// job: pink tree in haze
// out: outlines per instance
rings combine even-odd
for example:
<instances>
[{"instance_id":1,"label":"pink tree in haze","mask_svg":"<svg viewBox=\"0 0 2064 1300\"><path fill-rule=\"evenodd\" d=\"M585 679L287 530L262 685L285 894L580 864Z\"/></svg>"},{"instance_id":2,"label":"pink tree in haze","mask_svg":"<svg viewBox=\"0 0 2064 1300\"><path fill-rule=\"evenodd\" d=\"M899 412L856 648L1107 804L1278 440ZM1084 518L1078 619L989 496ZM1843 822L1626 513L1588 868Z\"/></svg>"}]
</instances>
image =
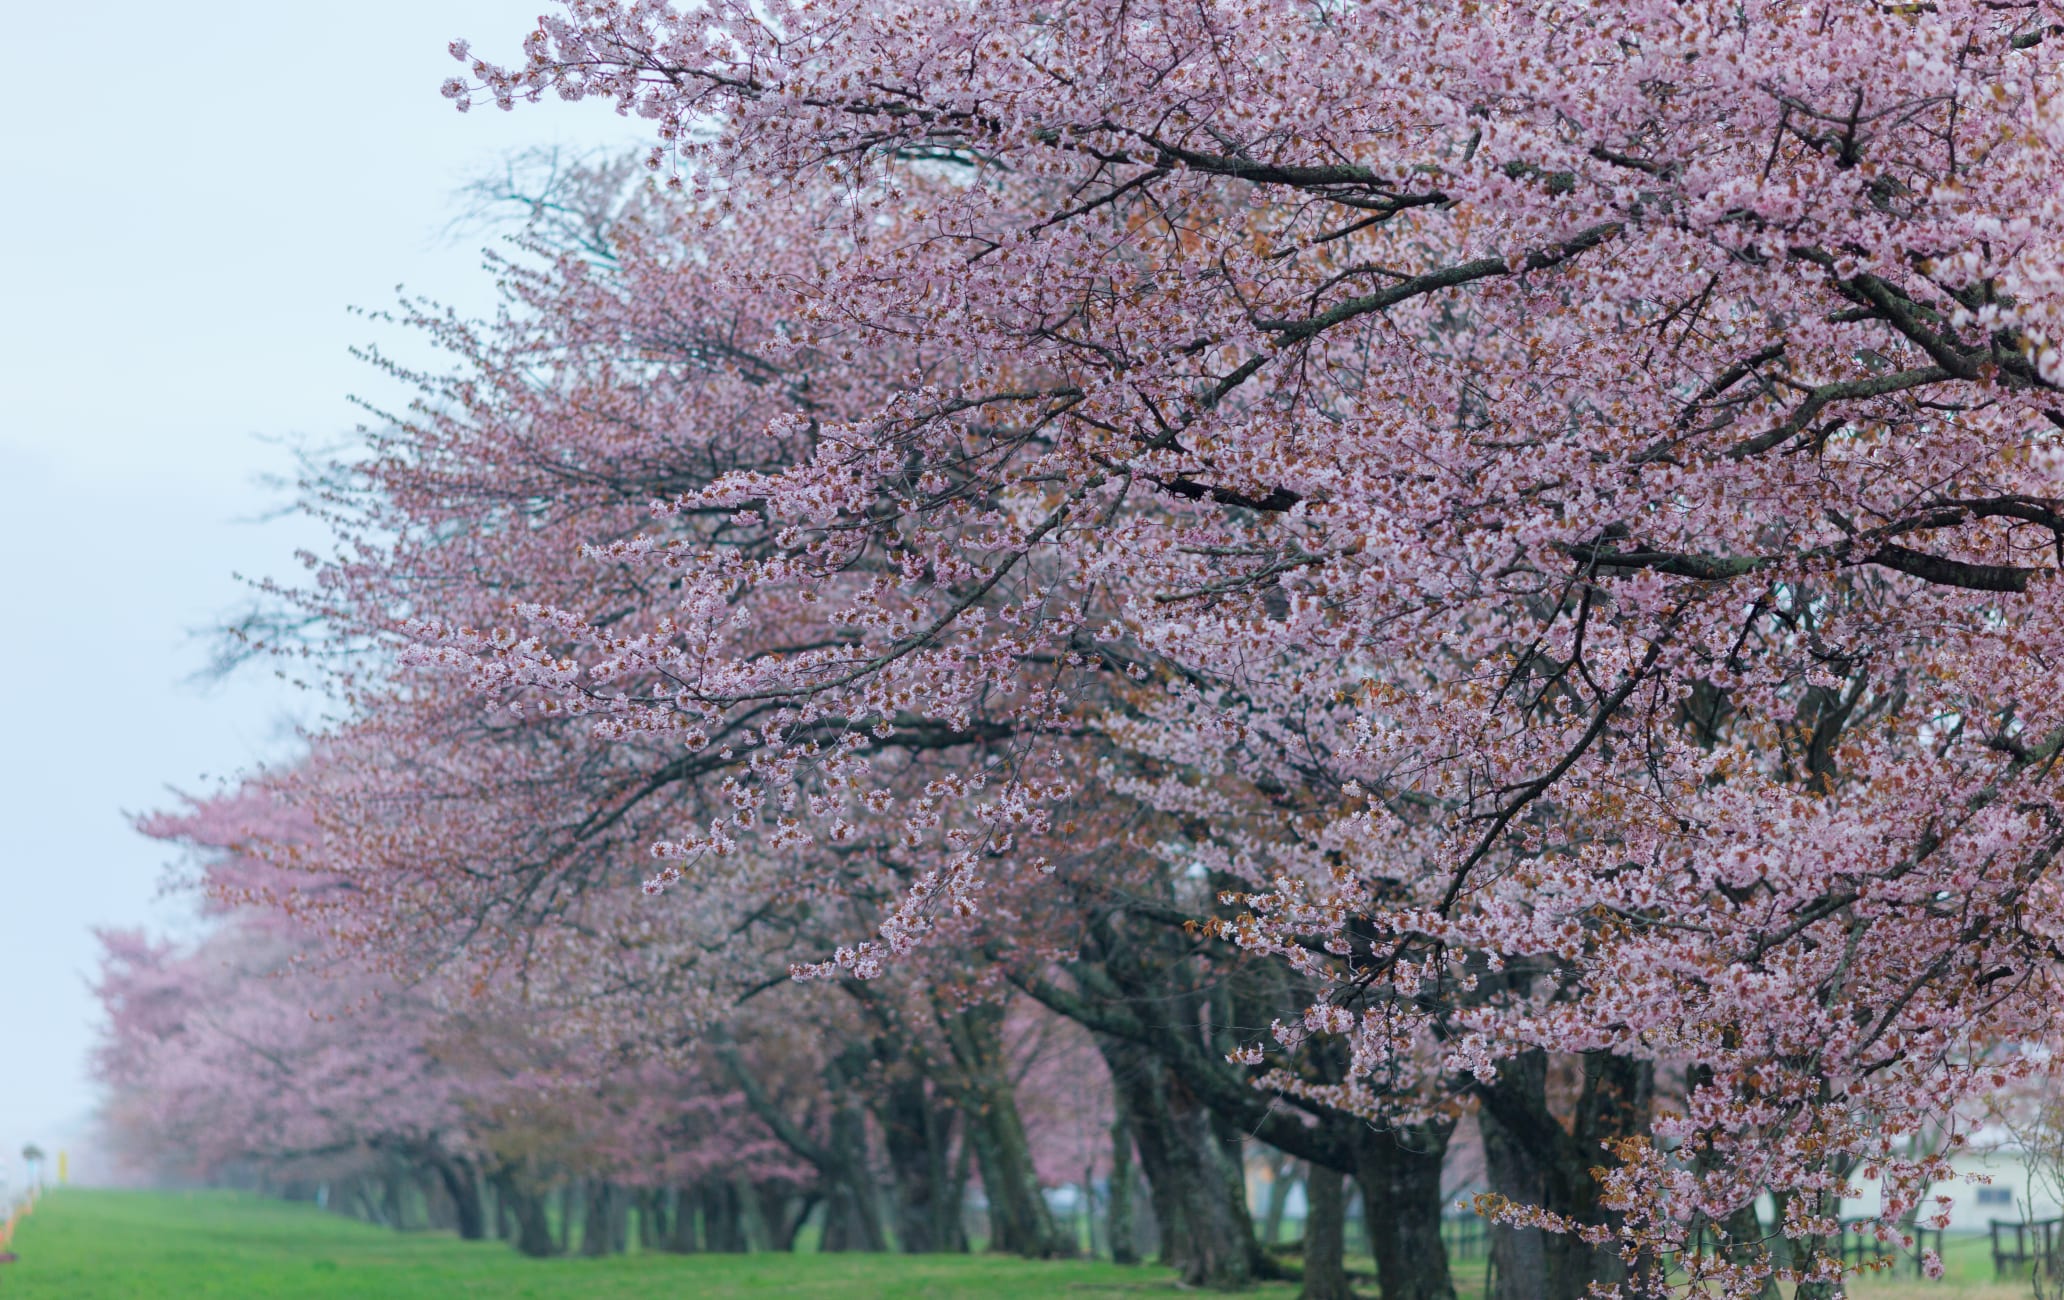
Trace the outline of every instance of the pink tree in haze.
<instances>
[{"instance_id":1,"label":"pink tree in haze","mask_svg":"<svg viewBox=\"0 0 2064 1300\"><path fill-rule=\"evenodd\" d=\"M454 363L312 499L344 544L289 601L319 622L345 719L266 790L293 812L219 888L272 908L242 939L258 969L289 922L449 995L526 1015L519 1067L601 1084L659 1064L729 1089L842 1206L839 1236L871 1244L872 1138L930 1105L963 1128L927 1128L910 1151L976 1151L1011 1248L1053 1254L1026 1111L1008 1086L1007 987L1088 1026L1186 1278L1237 1286L1263 1265L1223 1155L1242 1131L1360 1181L1386 1300L1451 1297L1437 1232L1440 1149L1473 1109L1499 1219L1499 1300L1573 1300L1595 1287L1829 1290L1842 1180L1878 1167L1895 1231L1938 1166L1908 1139L2034 1069L2056 1034L2059 897L2058 438L2057 14L2035 4L1478 7L955 3L909 0L687 5L570 3L529 38L520 68L475 63L455 99L602 95L655 124L671 195L582 172L503 270L510 308L486 323L415 313ZM644 1185L557 1106L505 1118L543 1165ZM910 1162L901 1212L954 1180ZM278 1022L261 999L208 1012Z\"/></svg>"},{"instance_id":2,"label":"pink tree in haze","mask_svg":"<svg viewBox=\"0 0 2064 1300\"><path fill-rule=\"evenodd\" d=\"M215 1177L240 1166L267 1168L286 1177L352 1173L391 1152L420 1167L456 1169L471 1159L460 1085L426 1042L429 1014L377 983L295 970L298 952L260 931L231 927L183 954L152 947L131 935L109 935L100 995L111 1012L110 1032L99 1056L99 1073L116 1097L114 1118L126 1152L188 1177ZM475 1201L469 1235L481 1234Z\"/></svg>"},{"instance_id":3,"label":"pink tree in haze","mask_svg":"<svg viewBox=\"0 0 2064 1300\"><path fill-rule=\"evenodd\" d=\"M681 278L779 316L761 353L793 377L810 359L861 366L882 382L774 417L758 445L781 454L663 494L650 533L590 539L591 560L650 574L644 603L516 599L495 621L419 620L423 654L460 664L504 708L584 715L607 742L675 745L730 765L725 805L660 837L655 885L694 888L747 838L800 859L876 820L909 835L915 861L878 931L805 972L873 975L949 918L1056 865L1035 843L1083 777L1059 754L1083 734L1110 748L1124 794L1185 828L1160 846L1239 899L1218 933L1315 983L1308 1011L1244 1051L1259 1063L1336 1034L1353 1062L1345 1080L1273 1079L1375 1116L1408 1059L1490 1087L1544 1049L1689 1063L1685 1113L1623 1137L1599 1199L1510 1215L1666 1287L1652 1260L1713 1223L1730 1244L1693 1269L1739 1295L1772 1283L1766 1234L1786 1238L1784 1278L1827 1289L1836 1188L1858 1160L1914 1191L1931 1171L1900 1145L1927 1118L2020 1069L2011 1046L2055 1033L2058 611L2048 593L2064 530L2056 476L2060 323L2055 14L2038 4L1525 7L1023 5L851 2L760 5L573 4L543 21L512 70L477 61L455 99L601 95L647 120L712 242ZM991 764L911 792L882 741L994 717L1008 728ZM733 259L720 242L811 230ZM1755 1222L1766 1190L1784 1221Z\"/></svg>"},{"instance_id":4,"label":"pink tree in haze","mask_svg":"<svg viewBox=\"0 0 2064 1300\"><path fill-rule=\"evenodd\" d=\"M100 994L110 1020L97 1064L112 1097L108 1119L126 1154L178 1178L251 1180L312 1195L318 1183L332 1187L336 1206L403 1227L405 1184L416 1183L436 1215L468 1238L493 1232L492 1211L525 1253L554 1254L565 1242L548 1231L545 1198L575 1182L583 1191L585 1251L623 1250L627 1211L636 1203L642 1236L654 1247L697 1249L693 1202L706 1188L800 1187L808 1181L711 1063L626 1053L596 1022L561 1010L576 1000L547 981L567 960L537 962L516 989L466 985L427 963L392 952L368 954L361 936L334 924L353 915L345 879L280 867L316 849L318 829L259 785L142 820L143 831L191 851L189 879L206 904L207 933L189 946L158 944L131 933L106 933ZM591 959L579 968L586 979L609 978L608 965ZM684 1231L674 1203L685 1197L691 1207Z\"/></svg>"},{"instance_id":5,"label":"pink tree in haze","mask_svg":"<svg viewBox=\"0 0 2064 1300\"><path fill-rule=\"evenodd\" d=\"M338 884L281 875L256 846L305 840L307 823L257 791L248 789L141 820L141 831L189 849L194 870L189 881L207 902L208 932L184 949L114 932L105 936L100 997L110 1016L98 1070L115 1095L114 1115L126 1149L197 1177L239 1166L307 1182L397 1164L440 1179L462 1235L477 1237L485 1231L475 1172L479 1157L466 1109L486 1085L447 1051L457 1033L433 986L406 987L369 970L329 944L287 900L318 900ZM398 1200L391 1182L375 1212L391 1215Z\"/></svg>"},{"instance_id":6,"label":"pink tree in haze","mask_svg":"<svg viewBox=\"0 0 2064 1300\"><path fill-rule=\"evenodd\" d=\"M394 665L349 658L344 687L359 716L275 785L320 831L281 860L351 887L331 894L322 922L402 962L426 953L473 968L465 983L495 983L532 964L560 972L542 985L572 994L554 1013L612 1040L694 1034L729 997L868 928L880 904L930 869L924 822L969 811L1028 725L1008 699L943 725L905 713L874 739L873 775L899 792L877 792L839 838L813 844L759 813L756 793L731 775L737 753L758 750L772 710L750 710L683 758L667 734L596 733L585 705L478 714L461 681L417 671L420 650ZM425 399L375 441L375 457L334 477L318 507L348 521L350 547L298 601L334 629L377 642L437 611L444 623L489 622L518 597L603 601L642 621L654 587L642 568L576 549L589 538L633 537L650 522L649 496L708 481L739 461L780 467L807 453L813 439L768 443L751 422L884 392L873 375L896 358L893 343L841 358L811 354L771 370L757 350L782 345L779 326L754 319L755 301L680 270L767 260L808 240L816 220L807 205L761 224L744 246L685 206L649 197L625 203L605 173L575 176L551 208L586 211L576 237L532 236L543 265L509 267L512 313L479 328L419 315L461 362L455 376L420 376ZM1087 800L1059 825L1047 863L1070 888L1056 892L1038 867L991 879L987 911L927 922L958 938L913 978L946 994L875 1039L910 1046L953 1024L927 1055L974 1116L1014 1116L1003 1089L988 1013L959 1007L968 961L989 946L1034 970L1079 942L1080 917L1136 893L1161 899L1155 925L1179 925L1209 899L1200 881L1184 881L1178 906L1156 838L1125 809L1093 810ZM990 1202L1014 1227L991 1237L1037 1255L1057 1248L1011 1121L976 1148L1010 1167L982 1171L984 1184L1027 1191ZM698 866L698 888L653 908L625 887L653 874L646 847L681 824L727 816L724 842ZM1225 1206L1227 1179L1210 1171L1225 1147L1191 1097L1179 1105L1184 1160L1147 1163L1158 1186L1180 1175ZM1223 1065L1230 1042L1180 1044L1185 1065L1211 1068L1217 1101L1274 1126L1272 1141L1305 1131ZM800 601L753 634L773 648L845 635L817 602ZM677 542L764 549L729 509L676 516ZM1095 791L1111 738L1090 734L1042 759L1079 791ZM1244 1227L1216 1216L1182 1239L1246 1260ZM1153 700L1147 688L1114 675L1125 708ZM850 744L852 728L834 717L820 728L823 741ZM1165 1070L1127 1070L1162 1099ZM1243 1024L1302 1009L1280 998ZM854 563L856 583L888 562L869 554ZM908 1221L898 1240L926 1240Z\"/></svg>"}]
</instances>

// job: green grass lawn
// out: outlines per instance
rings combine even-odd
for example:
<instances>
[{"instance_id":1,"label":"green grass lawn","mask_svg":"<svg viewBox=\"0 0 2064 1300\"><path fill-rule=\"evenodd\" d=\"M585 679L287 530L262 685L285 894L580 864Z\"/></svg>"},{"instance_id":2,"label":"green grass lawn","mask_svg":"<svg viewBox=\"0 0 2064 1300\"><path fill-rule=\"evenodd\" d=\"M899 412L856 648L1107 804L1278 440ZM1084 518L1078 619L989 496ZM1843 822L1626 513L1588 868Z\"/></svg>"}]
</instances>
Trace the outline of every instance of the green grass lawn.
<instances>
[{"instance_id":1,"label":"green grass lawn","mask_svg":"<svg viewBox=\"0 0 2064 1300\"><path fill-rule=\"evenodd\" d=\"M1942 1250L1946 1276L1934 1281L1915 1278L1911 1264L1903 1262L1896 1271L1868 1275L1851 1282L1849 1290L1859 1300L2033 1300L2033 1292L2027 1280L2003 1279L1996 1277L1990 1254L1989 1238L1983 1233L1945 1235Z\"/></svg>"},{"instance_id":2,"label":"green grass lawn","mask_svg":"<svg viewBox=\"0 0 2064 1300\"><path fill-rule=\"evenodd\" d=\"M645 1300L650 1296L705 1300L784 1297L796 1300L922 1300L1071 1298L1093 1300L1178 1294L1172 1273L1149 1266L1129 1269L1092 1261L1037 1263L992 1256L796 1255L718 1256L633 1255L603 1259L525 1260L500 1243L465 1243L437 1233L400 1234L297 1205L220 1192L177 1194L68 1190L51 1194L22 1225L14 1243L20 1262L0 1266L0 1300L181 1300L186 1297L422 1299L479 1296L508 1300ZM2026 1300L2027 1283L1995 1281L1983 1236L1946 1242L1947 1279L1867 1278L1851 1284L1857 1300ZM1458 1300L1481 1300L1485 1287L1481 1260L1456 1265ZM1244 1294L1267 1300L1290 1300L1295 1286L1269 1283ZM1367 1272L1370 1262L1363 1256L1349 1266Z\"/></svg>"},{"instance_id":3,"label":"green grass lawn","mask_svg":"<svg viewBox=\"0 0 2064 1300\"><path fill-rule=\"evenodd\" d=\"M796 1300L957 1300L962 1297L1032 1300L1036 1297L1110 1298L1177 1294L1172 1273L1153 1267L1123 1268L1100 1262L1037 1263L992 1256L872 1256L811 1254L739 1256L632 1255L605 1259L525 1260L500 1243L466 1243L444 1234L399 1234L301 1206L224 1193L161 1194L70 1189L52 1193L20 1227L14 1246L21 1260L0 1267L0 1296L7 1300L173 1300L186 1297L440 1299L479 1296L508 1300L578 1297L582 1300L789 1298ZM1295 1288L1272 1285L1247 1294L1284 1300Z\"/></svg>"}]
</instances>

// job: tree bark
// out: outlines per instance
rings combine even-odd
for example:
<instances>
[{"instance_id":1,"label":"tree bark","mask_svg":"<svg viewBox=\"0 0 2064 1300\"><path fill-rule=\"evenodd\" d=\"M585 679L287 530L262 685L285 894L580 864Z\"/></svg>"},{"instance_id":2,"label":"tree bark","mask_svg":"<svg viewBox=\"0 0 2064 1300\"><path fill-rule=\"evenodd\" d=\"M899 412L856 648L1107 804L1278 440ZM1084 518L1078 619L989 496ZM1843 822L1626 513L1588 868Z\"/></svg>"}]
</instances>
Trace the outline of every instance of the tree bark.
<instances>
[{"instance_id":1,"label":"tree bark","mask_svg":"<svg viewBox=\"0 0 2064 1300\"><path fill-rule=\"evenodd\" d=\"M1335 1170L1313 1165L1306 1179L1307 1207L1303 1245L1304 1277L1298 1300L1354 1300L1344 1266L1346 1196L1344 1175ZM1384 1300L1390 1300L1390 1292L1386 1283Z\"/></svg>"},{"instance_id":2,"label":"tree bark","mask_svg":"<svg viewBox=\"0 0 2064 1300\"><path fill-rule=\"evenodd\" d=\"M670 1189L670 1197L673 1204L667 1220L667 1230L659 1248L669 1253L690 1254L700 1251L698 1228L698 1198L695 1191L689 1188Z\"/></svg>"},{"instance_id":3,"label":"tree bark","mask_svg":"<svg viewBox=\"0 0 2064 1300\"><path fill-rule=\"evenodd\" d=\"M1132 1135L1121 1108L1111 1127L1112 1157L1108 1206L1108 1232L1113 1263L1133 1266L1140 1262L1134 1207L1134 1156Z\"/></svg>"},{"instance_id":4,"label":"tree bark","mask_svg":"<svg viewBox=\"0 0 2064 1300\"><path fill-rule=\"evenodd\" d=\"M868 1163L865 1120L853 1097L868 1069L868 1047L855 1042L825 1067L834 1102L827 1142L819 1144L779 1108L732 1043L721 1039L715 1044L718 1055L737 1081L751 1109L780 1141L817 1169L826 1206L825 1229L819 1248L826 1251L883 1251L887 1243L876 1189ZM791 1241L801 1219L786 1231Z\"/></svg>"},{"instance_id":5,"label":"tree bark","mask_svg":"<svg viewBox=\"0 0 2064 1300\"><path fill-rule=\"evenodd\" d=\"M1455 1300L1455 1291L1440 1230L1442 1164L1453 1126L1452 1120L1384 1131L1359 1125L1356 1137L1357 1181L1362 1192L1364 1229L1376 1264L1383 1300Z\"/></svg>"},{"instance_id":6,"label":"tree bark","mask_svg":"<svg viewBox=\"0 0 2064 1300\"><path fill-rule=\"evenodd\" d=\"M523 1184L518 1174L505 1169L495 1173L494 1183L502 1206L514 1223L514 1246L519 1253L531 1257L550 1257L560 1252L553 1235L542 1193Z\"/></svg>"},{"instance_id":7,"label":"tree bark","mask_svg":"<svg viewBox=\"0 0 2064 1300\"><path fill-rule=\"evenodd\" d=\"M612 1184L601 1181L592 1181L587 1184L580 1247L581 1256L598 1257L611 1253L614 1234L612 1219L617 1190Z\"/></svg>"},{"instance_id":8,"label":"tree bark","mask_svg":"<svg viewBox=\"0 0 2064 1300\"><path fill-rule=\"evenodd\" d=\"M960 1142L954 1155L947 1204L941 1207L941 1214L951 1216L951 1239L957 1243L956 1250L960 1253L967 1253L972 1249L966 1226L968 1190L973 1174L974 1148L967 1131L967 1126L963 1122Z\"/></svg>"},{"instance_id":9,"label":"tree bark","mask_svg":"<svg viewBox=\"0 0 2064 1300\"><path fill-rule=\"evenodd\" d=\"M1567 1128L1548 1106L1546 1053L1533 1050L1502 1064L1498 1081L1478 1088L1487 1175L1491 1189L1511 1202L1542 1207L1582 1224L1614 1225L1618 1219L1602 1204L1602 1191L1591 1170L1612 1164L1606 1141L1647 1132L1654 1091L1651 1065L1607 1053L1585 1053L1583 1084ZM1493 1224L1490 1230L1491 1255L1497 1278L1491 1300L1584 1300L1594 1284L1612 1286L1626 1280L1626 1267L1613 1246L1591 1247L1576 1236Z\"/></svg>"},{"instance_id":10,"label":"tree bark","mask_svg":"<svg viewBox=\"0 0 2064 1300\"><path fill-rule=\"evenodd\" d=\"M764 1202L752 1184L743 1178L736 1178L730 1181L737 1199L741 1239L747 1252L764 1252L772 1249L773 1229L766 1218Z\"/></svg>"},{"instance_id":11,"label":"tree bark","mask_svg":"<svg viewBox=\"0 0 2064 1300\"><path fill-rule=\"evenodd\" d=\"M988 1203L991 1234L988 1249L1036 1259L1073 1256L1074 1241L1058 1227L1041 1191L1004 1053L1001 1032L1004 1008L986 1003L941 1018L958 1068L962 1111L965 1117L964 1140L971 1141Z\"/></svg>"},{"instance_id":12,"label":"tree bark","mask_svg":"<svg viewBox=\"0 0 2064 1300\"><path fill-rule=\"evenodd\" d=\"M639 1189L636 1199L640 1253L659 1251L666 1235L664 1189L648 1188Z\"/></svg>"},{"instance_id":13,"label":"tree bark","mask_svg":"<svg viewBox=\"0 0 2064 1300\"><path fill-rule=\"evenodd\" d=\"M876 1108L891 1171L895 1201L894 1229L897 1247L908 1254L966 1250L950 1148L955 1109L927 1085L927 1081L910 1060L884 1061L891 1073Z\"/></svg>"},{"instance_id":14,"label":"tree bark","mask_svg":"<svg viewBox=\"0 0 2064 1300\"><path fill-rule=\"evenodd\" d=\"M808 1193L799 1194L785 1183L765 1182L753 1186L751 1193L759 1204L761 1221L765 1223L768 1234L768 1250L785 1253L793 1252L800 1227L808 1218L818 1199L817 1195Z\"/></svg>"},{"instance_id":15,"label":"tree bark","mask_svg":"<svg viewBox=\"0 0 2064 1300\"><path fill-rule=\"evenodd\" d=\"M746 1253L748 1249L738 1187L729 1179L714 1179L701 1185L700 1193L705 1249L712 1253Z\"/></svg>"},{"instance_id":16,"label":"tree bark","mask_svg":"<svg viewBox=\"0 0 2064 1300\"><path fill-rule=\"evenodd\" d=\"M362 1176L353 1180L353 1202L358 1208L358 1217L369 1223L381 1226L387 1226L381 1206L367 1190L366 1181Z\"/></svg>"},{"instance_id":17,"label":"tree bark","mask_svg":"<svg viewBox=\"0 0 2064 1300\"><path fill-rule=\"evenodd\" d=\"M456 1222L456 1230L461 1240L479 1240L486 1236L487 1220L483 1204L479 1177L471 1162L460 1158L441 1156L431 1159L430 1165L450 1199Z\"/></svg>"},{"instance_id":18,"label":"tree bark","mask_svg":"<svg viewBox=\"0 0 2064 1300\"><path fill-rule=\"evenodd\" d=\"M1111 1066L1115 1091L1132 1132L1149 1185L1162 1236L1164 1261L1179 1269L1185 1285L1231 1290L1246 1286L1265 1270L1246 1204L1235 1147L1229 1147L1212 1114L1155 1052L1121 1040L1105 1039L1100 1043Z\"/></svg>"},{"instance_id":19,"label":"tree bark","mask_svg":"<svg viewBox=\"0 0 2064 1300\"><path fill-rule=\"evenodd\" d=\"M857 1106L843 1099L832 1113L828 1142L831 1159L827 1164L825 1225L819 1249L828 1252L883 1252L888 1246L873 1182L868 1173L865 1122Z\"/></svg>"}]
</instances>

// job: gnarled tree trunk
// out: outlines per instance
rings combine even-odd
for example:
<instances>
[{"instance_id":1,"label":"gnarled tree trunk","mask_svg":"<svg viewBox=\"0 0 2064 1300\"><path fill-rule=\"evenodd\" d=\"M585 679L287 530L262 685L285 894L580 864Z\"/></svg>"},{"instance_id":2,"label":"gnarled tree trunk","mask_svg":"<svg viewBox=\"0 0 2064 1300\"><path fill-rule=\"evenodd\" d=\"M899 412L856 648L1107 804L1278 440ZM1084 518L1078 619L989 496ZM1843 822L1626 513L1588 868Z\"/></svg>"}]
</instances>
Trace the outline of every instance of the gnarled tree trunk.
<instances>
[{"instance_id":1,"label":"gnarled tree trunk","mask_svg":"<svg viewBox=\"0 0 2064 1300\"><path fill-rule=\"evenodd\" d=\"M1307 1211L1303 1245L1304 1277L1298 1300L1354 1300L1344 1264L1346 1193L1344 1174L1322 1166L1312 1166L1306 1180Z\"/></svg>"},{"instance_id":2,"label":"gnarled tree trunk","mask_svg":"<svg viewBox=\"0 0 2064 1300\"><path fill-rule=\"evenodd\" d=\"M746 1253L749 1248L738 1186L729 1179L714 1179L701 1185L700 1200L705 1249L713 1253ZM830 1250L840 1248L828 1245L824 1248Z\"/></svg>"},{"instance_id":3,"label":"gnarled tree trunk","mask_svg":"<svg viewBox=\"0 0 2064 1300\"><path fill-rule=\"evenodd\" d=\"M1164 1261L1180 1270L1185 1285L1237 1290L1264 1272L1242 1186L1237 1146L1227 1142L1212 1114L1158 1055L1146 1048L1108 1037L1099 1042L1110 1065L1117 1097L1135 1139L1161 1231Z\"/></svg>"},{"instance_id":4,"label":"gnarled tree trunk","mask_svg":"<svg viewBox=\"0 0 2064 1300\"><path fill-rule=\"evenodd\" d=\"M1356 1179L1362 1193L1364 1229L1375 1261L1384 1300L1455 1300L1455 1292L1440 1231L1442 1165L1454 1123L1447 1121L1387 1130L1358 1126L1355 1137Z\"/></svg>"},{"instance_id":5,"label":"gnarled tree trunk","mask_svg":"<svg viewBox=\"0 0 2064 1300\"><path fill-rule=\"evenodd\" d=\"M466 1240L481 1240L486 1234L487 1223L477 1171L471 1162L458 1157L438 1156L429 1161L431 1167L450 1199L455 1217L455 1227L460 1238Z\"/></svg>"},{"instance_id":6,"label":"gnarled tree trunk","mask_svg":"<svg viewBox=\"0 0 2064 1300\"><path fill-rule=\"evenodd\" d=\"M894 1227L898 1249L908 1253L957 1252L968 1249L960 1213L962 1189L955 1179L950 1140L957 1110L927 1086L927 1081L908 1058L890 1062L877 1047L891 1073L876 1108L892 1176L895 1205Z\"/></svg>"},{"instance_id":7,"label":"gnarled tree trunk","mask_svg":"<svg viewBox=\"0 0 2064 1300\"><path fill-rule=\"evenodd\" d=\"M496 1172L493 1181L501 1204L514 1224L513 1241L518 1252L529 1257L548 1257L559 1253L559 1245L552 1232L543 1192L533 1187L517 1172L504 1168Z\"/></svg>"},{"instance_id":8,"label":"gnarled tree trunk","mask_svg":"<svg viewBox=\"0 0 2064 1300\"><path fill-rule=\"evenodd\" d=\"M758 1216L767 1233L767 1250L786 1253L794 1251L798 1232L813 1210L818 1198L813 1193L799 1193L785 1183L766 1182L752 1185L749 1192L758 1206Z\"/></svg>"},{"instance_id":9,"label":"gnarled tree trunk","mask_svg":"<svg viewBox=\"0 0 2064 1300\"><path fill-rule=\"evenodd\" d=\"M1533 1050L1502 1064L1497 1082L1479 1087L1487 1177L1493 1191L1515 1203L1540 1206L1579 1223L1609 1225L1617 1220L1606 1208L1591 1169L1612 1164L1606 1141L1648 1132L1653 1092L1653 1066L1602 1051L1583 1055L1583 1080L1569 1121L1559 1120L1548 1103L1547 1054ZM1491 1300L1584 1300L1594 1283L1609 1286L1626 1280L1626 1266L1612 1245L1592 1247L1573 1234L1549 1233L1533 1228L1493 1225L1489 1234L1495 1281Z\"/></svg>"},{"instance_id":10,"label":"gnarled tree trunk","mask_svg":"<svg viewBox=\"0 0 2064 1300\"><path fill-rule=\"evenodd\" d=\"M1108 1208L1108 1228L1111 1254L1114 1264L1129 1265L1140 1263L1134 1207L1134 1161L1133 1138L1121 1106L1111 1127L1112 1155Z\"/></svg>"},{"instance_id":11,"label":"gnarled tree trunk","mask_svg":"<svg viewBox=\"0 0 2064 1300\"><path fill-rule=\"evenodd\" d=\"M613 1190L606 1182L590 1181L583 1188L582 1208L579 1253L586 1257L599 1257L609 1253L609 1213Z\"/></svg>"},{"instance_id":12,"label":"gnarled tree trunk","mask_svg":"<svg viewBox=\"0 0 2064 1300\"><path fill-rule=\"evenodd\" d=\"M1042 1195L1003 1049L1001 1030L1004 1012L1001 1006L979 1005L941 1018L958 1067L960 1107L965 1118L964 1139L972 1144L988 1203L991 1234L989 1249L1035 1258L1066 1257L1075 1253L1073 1239L1057 1225Z\"/></svg>"}]
</instances>

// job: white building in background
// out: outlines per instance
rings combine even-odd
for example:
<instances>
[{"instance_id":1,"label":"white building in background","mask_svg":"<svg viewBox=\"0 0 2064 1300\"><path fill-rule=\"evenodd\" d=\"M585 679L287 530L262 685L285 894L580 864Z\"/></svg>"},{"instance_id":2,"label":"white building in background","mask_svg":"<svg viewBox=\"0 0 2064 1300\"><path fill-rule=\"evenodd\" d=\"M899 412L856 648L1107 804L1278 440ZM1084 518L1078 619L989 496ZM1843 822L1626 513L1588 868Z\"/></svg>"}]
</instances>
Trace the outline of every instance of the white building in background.
<instances>
[{"instance_id":1,"label":"white building in background","mask_svg":"<svg viewBox=\"0 0 2064 1300\"><path fill-rule=\"evenodd\" d=\"M2057 1195L2057 1184L2034 1169L2026 1152L2004 1132L1987 1129L1972 1135L1969 1145L1950 1159L1956 1176L1931 1186L1920 1216L1925 1221L1938 1209L1937 1197L1949 1200L1949 1232L1987 1232L1991 1223L2056 1219L2064 1212ZM1876 1217L1881 1207L1881 1188L1877 1180L1851 1179L1860 1194L1843 1202L1844 1219Z\"/></svg>"}]
</instances>

